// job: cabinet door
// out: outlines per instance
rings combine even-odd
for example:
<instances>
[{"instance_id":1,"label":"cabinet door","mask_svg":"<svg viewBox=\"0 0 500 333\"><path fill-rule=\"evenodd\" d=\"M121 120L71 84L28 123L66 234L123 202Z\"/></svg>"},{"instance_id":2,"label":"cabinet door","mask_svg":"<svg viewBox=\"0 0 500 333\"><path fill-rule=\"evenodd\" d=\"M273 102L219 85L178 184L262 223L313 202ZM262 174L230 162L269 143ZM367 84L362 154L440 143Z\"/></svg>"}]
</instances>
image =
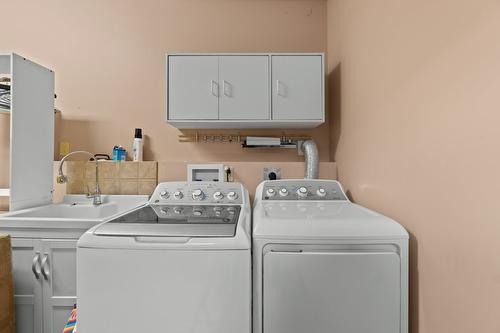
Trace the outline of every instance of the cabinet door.
<instances>
[{"instance_id":1,"label":"cabinet door","mask_svg":"<svg viewBox=\"0 0 500 333\"><path fill-rule=\"evenodd\" d=\"M168 110L168 119L177 120L185 120L196 119L211 120L218 119L218 98L219 94L218 63L218 56L168 56L168 92L167 96Z\"/></svg>"},{"instance_id":2,"label":"cabinet door","mask_svg":"<svg viewBox=\"0 0 500 333\"><path fill-rule=\"evenodd\" d=\"M32 239L12 238L12 257L14 284L15 311L16 313L16 329L17 333L42 333L42 278L40 268L42 250L38 241Z\"/></svg>"},{"instance_id":3,"label":"cabinet door","mask_svg":"<svg viewBox=\"0 0 500 333\"><path fill-rule=\"evenodd\" d=\"M273 99L272 119L277 120L321 120L324 118L323 67L323 61L321 55L277 55L272 57L272 69Z\"/></svg>"},{"instance_id":4,"label":"cabinet door","mask_svg":"<svg viewBox=\"0 0 500 333\"><path fill-rule=\"evenodd\" d=\"M73 307L76 302L76 246L77 240L42 240L43 248L41 267L43 280L43 319L44 333L60 333L63 329Z\"/></svg>"},{"instance_id":5,"label":"cabinet door","mask_svg":"<svg viewBox=\"0 0 500 333\"><path fill-rule=\"evenodd\" d=\"M219 105L219 119L235 120L256 119L270 119L269 109L270 105L269 76L269 56L261 55L263 56L221 56L219 66L220 70L219 75L221 87L221 91Z\"/></svg>"}]
</instances>

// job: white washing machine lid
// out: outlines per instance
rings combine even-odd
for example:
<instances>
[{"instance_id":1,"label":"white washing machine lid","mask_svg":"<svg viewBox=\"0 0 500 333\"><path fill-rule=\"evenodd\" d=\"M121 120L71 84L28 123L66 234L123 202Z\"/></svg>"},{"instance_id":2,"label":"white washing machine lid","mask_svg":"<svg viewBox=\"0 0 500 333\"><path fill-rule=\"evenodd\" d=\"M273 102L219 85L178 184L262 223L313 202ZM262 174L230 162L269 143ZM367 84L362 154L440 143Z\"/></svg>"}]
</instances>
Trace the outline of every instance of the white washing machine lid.
<instances>
[{"instance_id":1,"label":"white washing machine lid","mask_svg":"<svg viewBox=\"0 0 500 333\"><path fill-rule=\"evenodd\" d=\"M237 206L237 220L227 221L225 213L221 213L222 222L216 218L207 215L205 220L188 216L192 211L191 206L182 206L184 210L183 216L178 221L172 217L163 219L165 223L159 223L154 215L160 207L153 207L157 208L154 213L150 210L136 210L136 214L125 214L118 218L115 223L105 222L95 226L85 232L79 239L77 244L78 248L85 248L102 250L111 249L156 250L202 251L207 250L249 250L251 246L250 219L251 213L248 205ZM137 216L141 211L141 219ZM213 207L205 206L207 210ZM225 206L226 211L231 206ZM147 223L138 223L142 221Z\"/></svg>"},{"instance_id":2,"label":"white washing machine lid","mask_svg":"<svg viewBox=\"0 0 500 333\"><path fill-rule=\"evenodd\" d=\"M251 247L251 209L249 203L248 191L239 183L211 182L165 182L158 185L147 205L114 217L106 222L96 225L85 232L78 241L77 245L79 249L86 248L100 250L114 249L151 250L199 251L212 250L243 250L248 251Z\"/></svg>"},{"instance_id":3,"label":"white washing machine lid","mask_svg":"<svg viewBox=\"0 0 500 333\"><path fill-rule=\"evenodd\" d=\"M275 238L296 240L305 239L408 239L408 234L402 226L393 220L375 212L347 201L341 201L289 202L282 201L278 202L261 202L255 206L253 217L253 238L271 239Z\"/></svg>"}]
</instances>

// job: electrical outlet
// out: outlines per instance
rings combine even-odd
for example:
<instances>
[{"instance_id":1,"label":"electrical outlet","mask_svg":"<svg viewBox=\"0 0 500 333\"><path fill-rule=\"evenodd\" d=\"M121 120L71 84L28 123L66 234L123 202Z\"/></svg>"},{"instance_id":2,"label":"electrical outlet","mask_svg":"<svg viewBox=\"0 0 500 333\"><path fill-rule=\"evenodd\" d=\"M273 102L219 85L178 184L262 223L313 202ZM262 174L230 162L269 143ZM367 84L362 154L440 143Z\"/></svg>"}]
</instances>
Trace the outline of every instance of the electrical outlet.
<instances>
[{"instance_id":1,"label":"electrical outlet","mask_svg":"<svg viewBox=\"0 0 500 333\"><path fill-rule=\"evenodd\" d=\"M275 168L265 167L263 170L263 179L266 180L276 180L281 179L281 169L279 168Z\"/></svg>"},{"instance_id":2,"label":"electrical outlet","mask_svg":"<svg viewBox=\"0 0 500 333\"><path fill-rule=\"evenodd\" d=\"M230 166L224 166L224 177L225 177L224 181L229 182L233 182L234 180L234 168Z\"/></svg>"}]
</instances>

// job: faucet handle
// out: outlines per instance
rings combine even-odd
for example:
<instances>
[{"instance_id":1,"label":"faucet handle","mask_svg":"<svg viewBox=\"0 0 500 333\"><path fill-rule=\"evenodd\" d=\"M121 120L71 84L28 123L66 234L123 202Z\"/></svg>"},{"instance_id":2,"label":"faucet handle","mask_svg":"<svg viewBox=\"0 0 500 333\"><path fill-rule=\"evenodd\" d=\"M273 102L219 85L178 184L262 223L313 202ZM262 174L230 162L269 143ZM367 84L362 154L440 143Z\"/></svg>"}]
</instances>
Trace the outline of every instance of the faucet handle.
<instances>
[{"instance_id":1,"label":"faucet handle","mask_svg":"<svg viewBox=\"0 0 500 333\"><path fill-rule=\"evenodd\" d=\"M62 175L58 175L57 178L57 183L59 184L63 184L67 182L68 180L68 178L66 176Z\"/></svg>"}]
</instances>

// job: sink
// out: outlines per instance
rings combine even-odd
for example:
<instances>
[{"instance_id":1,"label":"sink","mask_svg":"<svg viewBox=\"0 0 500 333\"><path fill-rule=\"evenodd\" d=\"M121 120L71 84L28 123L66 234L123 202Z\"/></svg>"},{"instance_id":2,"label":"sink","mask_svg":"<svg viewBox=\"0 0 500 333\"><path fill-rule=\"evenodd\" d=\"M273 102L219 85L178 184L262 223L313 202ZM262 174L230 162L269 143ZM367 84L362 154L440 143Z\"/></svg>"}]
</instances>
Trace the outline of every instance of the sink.
<instances>
[{"instance_id":1,"label":"sink","mask_svg":"<svg viewBox=\"0 0 500 333\"><path fill-rule=\"evenodd\" d=\"M102 219L116 214L119 212L117 204L113 203L103 204L103 205L94 207L86 204L59 204L44 206L38 208L10 214L8 215L11 217L48 218L69 219Z\"/></svg>"},{"instance_id":2,"label":"sink","mask_svg":"<svg viewBox=\"0 0 500 333\"><path fill-rule=\"evenodd\" d=\"M102 195L102 204L96 206L92 204L92 199L88 199L85 195L66 195L61 203L47 205L6 213L0 215L0 226L14 226L18 227L25 226L40 226L42 222L44 227L56 227L62 223L73 222L77 224L93 225L106 220L116 215L122 214L147 203L148 199L148 195Z\"/></svg>"}]
</instances>

